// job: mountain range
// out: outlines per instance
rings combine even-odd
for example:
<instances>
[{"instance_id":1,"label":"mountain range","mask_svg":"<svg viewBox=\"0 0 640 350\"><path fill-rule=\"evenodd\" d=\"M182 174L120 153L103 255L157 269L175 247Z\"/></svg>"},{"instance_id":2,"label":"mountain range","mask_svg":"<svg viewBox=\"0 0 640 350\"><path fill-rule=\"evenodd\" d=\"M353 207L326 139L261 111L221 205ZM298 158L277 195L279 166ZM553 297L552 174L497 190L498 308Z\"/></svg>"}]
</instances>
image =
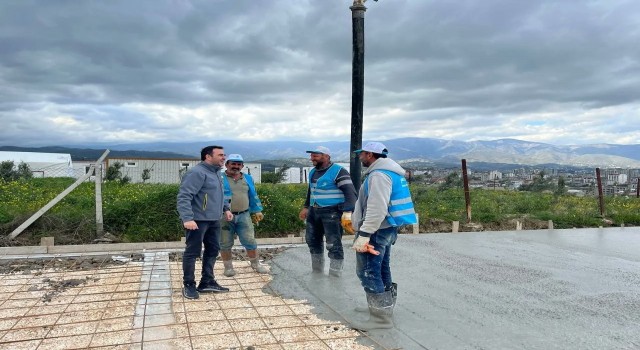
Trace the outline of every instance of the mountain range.
<instances>
[{"instance_id":1,"label":"mountain range","mask_svg":"<svg viewBox=\"0 0 640 350\"><path fill-rule=\"evenodd\" d=\"M547 166L552 165L579 167L607 167L640 168L640 145L599 144L562 146L511 139L502 139L490 141L460 141L429 138L399 138L383 141L390 153L390 157L402 163L418 166L439 165L449 165L458 166L461 159L466 159L468 163L503 165ZM224 146L226 153L240 153L246 161L280 160L308 158L306 151L320 145L328 147L332 153L332 160L339 162L349 162L349 141L308 142L296 141L255 141L219 140L206 142L183 142L179 143L161 142L107 145L103 144L88 145L81 149L76 146L29 148L10 146L1 146L0 150L13 151L26 151L70 153L75 160L81 152L84 159L96 159L106 147L112 151L111 156L122 156L158 158L199 158L199 151L204 145L215 144ZM362 140L365 145L370 140ZM89 151L95 151L96 156Z\"/></svg>"}]
</instances>

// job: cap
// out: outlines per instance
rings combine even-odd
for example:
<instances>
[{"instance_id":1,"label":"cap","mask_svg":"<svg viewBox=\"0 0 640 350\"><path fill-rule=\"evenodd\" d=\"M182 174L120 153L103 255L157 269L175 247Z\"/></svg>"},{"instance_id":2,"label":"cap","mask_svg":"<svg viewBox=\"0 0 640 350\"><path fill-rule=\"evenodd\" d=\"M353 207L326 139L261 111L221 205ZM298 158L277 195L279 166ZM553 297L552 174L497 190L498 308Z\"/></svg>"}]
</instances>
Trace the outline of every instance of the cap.
<instances>
[{"instance_id":1,"label":"cap","mask_svg":"<svg viewBox=\"0 0 640 350\"><path fill-rule=\"evenodd\" d=\"M244 162L242 156L239 154L229 154L226 159L227 162L231 161L236 162Z\"/></svg>"},{"instance_id":2,"label":"cap","mask_svg":"<svg viewBox=\"0 0 640 350\"><path fill-rule=\"evenodd\" d=\"M370 142L365 145L365 146L358 150L354 151L354 153L359 153L363 151L370 152L378 154L386 155L388 154L388 150L387 150L385 145L379 142Z\"/></svg>"},{"instance_id":3,"label":"cap","mask_svg":"<svg viewBox=\"0 0 640 350\"><path fill-rule=\"evenodd\" d=\"M306 153L319 154L325 154L329 156L331 156L331 152L330 151L327 147L321 146L317 146L314 150L310 150L306 151Z\"/></svg>"}]
</instances>

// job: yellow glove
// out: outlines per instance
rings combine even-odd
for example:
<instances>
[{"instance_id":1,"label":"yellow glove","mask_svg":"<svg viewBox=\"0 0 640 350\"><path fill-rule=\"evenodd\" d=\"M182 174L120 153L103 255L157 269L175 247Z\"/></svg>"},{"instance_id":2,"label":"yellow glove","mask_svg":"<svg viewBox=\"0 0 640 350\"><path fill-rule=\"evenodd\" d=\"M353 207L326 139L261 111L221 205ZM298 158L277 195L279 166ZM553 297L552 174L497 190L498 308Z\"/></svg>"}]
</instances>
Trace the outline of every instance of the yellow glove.
<instances>
[{"instance_id":1,"label":"yellow glove","mask_svg":"<svg viewBox=\"0 0 640 350\"><path fill-rule=\"evenodd\" d=\"M351 217L352 213L350 212L345 212L342 214L341 221L341 225L346 233L349 234L355 234L355 232L352 226L352 222Z\"/></svg>"},{"instance_id":2,"label":"yellow glove","mask_svg":"<svg viewBox=\"0 0 640 350\"><path fill-rule=\"evenodd\" d=\"M254 224L258 224L259 222L263 220L264 216L261 212L257 212L252 214L251 215L251 219Z\"/></svg>"}]
</instances>

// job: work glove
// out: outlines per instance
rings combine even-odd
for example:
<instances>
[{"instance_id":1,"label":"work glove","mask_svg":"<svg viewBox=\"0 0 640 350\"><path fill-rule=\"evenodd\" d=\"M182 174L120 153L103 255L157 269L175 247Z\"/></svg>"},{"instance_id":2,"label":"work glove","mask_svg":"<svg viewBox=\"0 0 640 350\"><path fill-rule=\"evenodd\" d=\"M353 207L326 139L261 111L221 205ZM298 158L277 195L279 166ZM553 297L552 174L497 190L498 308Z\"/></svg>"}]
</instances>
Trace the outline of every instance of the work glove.
<instances>
[{"instance_id":1,"label":"work glove","mask_svg":"<svg viewBox=\"0 0 640 350\"><path fill-rule=\"evenodd\" d=\"M355 232L352 226L352 222L351 217L352 213L350 212L343 212L341 219L341 225L346 233L351 234L355 234Z\"/></svg>"},{"instance_id":2,"label":"work glove","mask_svg":"<svg viewBox=\"0 0 640 350\"><path fill-rule=\"evenodd\" d=\"M264 216L261 212L257 212L252 214L251 215L251 219L254 224L258 224L259 222L263 220Z\"/></svg>"},{"instance_id":3,"label":"work glove","mask_svg":"<svg viewBox=\"0 0 640 350\"><path fill-rule=\"evenodd\" d=\"M369 243L370 237L357 236L354 241L353 244L352 248L357 252L362 252L362 253L366 251L366 245Z\"/></svg>"},{"instance_id":4,"label":"work glove","mask_svg":"<svg viewBox=\"0 0 640 350\"><path fill-rule=\"evenodd\" d=\"M359 232L355 240L354 238L353 249L357 251L355 252L364 253L369 253L375 255L379 255L380 253L374 249L373 245L369 244L370 238L371 237L367 237L361 236Z\"/></svg>"}]
</instances>

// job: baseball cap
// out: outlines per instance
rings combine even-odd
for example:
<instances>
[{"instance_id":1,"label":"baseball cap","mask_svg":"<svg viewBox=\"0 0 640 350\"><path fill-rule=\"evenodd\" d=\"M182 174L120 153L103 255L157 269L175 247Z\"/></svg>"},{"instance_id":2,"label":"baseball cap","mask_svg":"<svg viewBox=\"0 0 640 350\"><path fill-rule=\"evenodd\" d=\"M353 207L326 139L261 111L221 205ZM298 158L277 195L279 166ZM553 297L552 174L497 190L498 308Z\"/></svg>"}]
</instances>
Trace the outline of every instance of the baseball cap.
<instances>
[{"instance_id":1,"label":"baseball cap","mask_svg":"<svg viewBox=\"0 0 640 350\"><path fill-rule=\"evenodd\" d=\"M331 156L331 152L330 151L327 147L321 146L317 146L314 150L310 150L306 151L306 153L321 154L327 154L325 155Z\"/></svg>"},{"instance_id":2,"label":"baseball cap","mask_svg":"<svg viewBox=\"0 0 640 350\"><path fill-rule=\"evenodd\" d=\"M358 150L355 150L354 153L359 153L363 151L370 152L383 155L387 155L388 154L388 150L387 150L385 145L379 142L370 142L365 145L365 146Z\"/></svg>"},{"instance_id":3,"label":"baseball cap","mask_svg":"<svg viewBox=\"0 0 640 350\"><path fill-rule=\"evenodd\" d=\"M243 162L243 159L241 155L239 154L229 154L227 157L227 162L231 161L236 162Z\"/></svg>"}]
</instances>

